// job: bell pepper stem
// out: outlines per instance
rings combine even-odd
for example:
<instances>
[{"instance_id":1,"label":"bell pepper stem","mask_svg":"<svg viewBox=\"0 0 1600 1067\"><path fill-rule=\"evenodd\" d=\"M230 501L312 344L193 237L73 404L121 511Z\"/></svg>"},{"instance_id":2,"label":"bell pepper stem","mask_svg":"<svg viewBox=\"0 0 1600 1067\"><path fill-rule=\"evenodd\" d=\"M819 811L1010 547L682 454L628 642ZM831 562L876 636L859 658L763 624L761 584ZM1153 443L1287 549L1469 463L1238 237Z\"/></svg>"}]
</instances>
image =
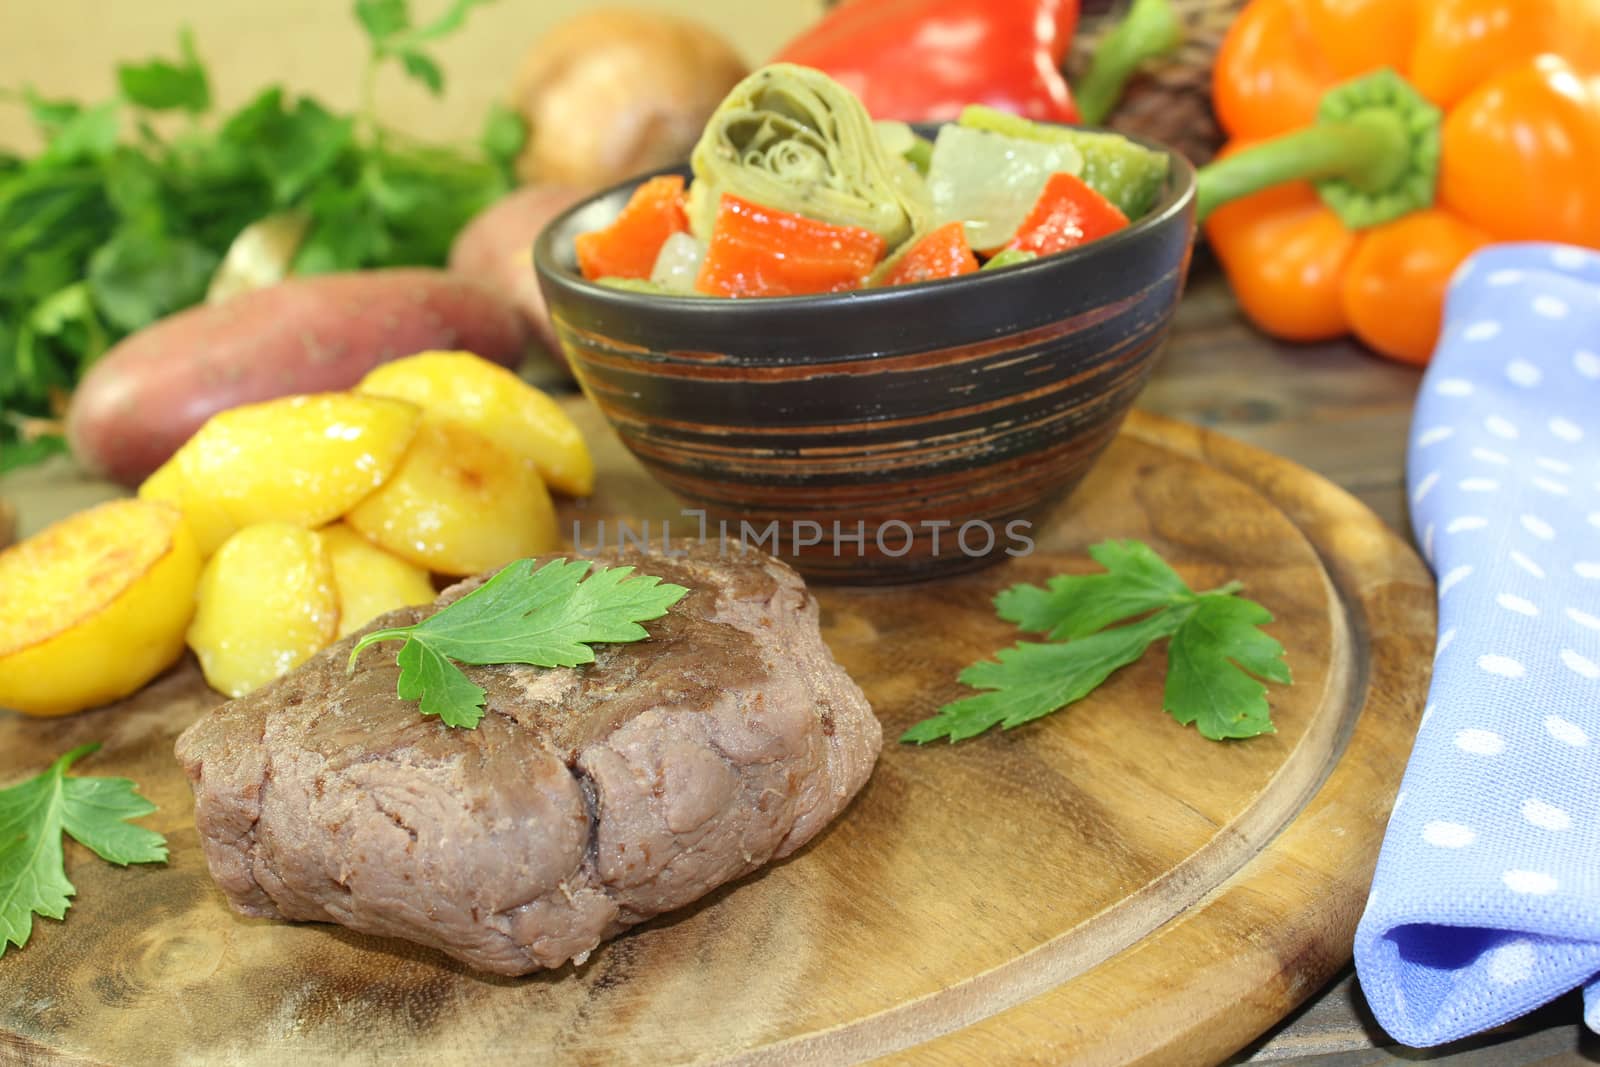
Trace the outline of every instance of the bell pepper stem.
<instances>
[{"instance_id":1,"label":"bell pepper stem","mask_svg":"<svg viewBox=\"0 0 1600 1067\"><path fill-rule=\"evenodd\" d=\"M1202 222L1219 206L1277 185L1305 180L1314 182L1323 201L1348 228L1357 229L1377 225L1430 206L1435 199L1439 154L1440 113L1395 72L1382 70L1333 88L1323 99L1315 125L1268 140L1206 165L1198 173L1197 212Z\"/></svg>"},{"instance_id":2,"label":"bell pepper stem","mask_svg":"<svg viewBox=\"0 0 1600 1067\"><path fill-rule=\"evenodd\" d=\"M1074 88L1074 95L1081 121L1088 125L1100 125L1108 118L1121 98L1127 83L1145 61L1173 52L1183 40L1182 28L1169 0L1134 0L1126 17L1112 29L1096 48L1087 70Z\"/></svg>"},{"instance_id":3,"label":"bell pepper stem","mask_svg":"<svg viewBox=\"0 0 1600 1067\"><path fill-rule=\"evenodd\" d=\"M1318 124L1259 144L1202 168L1198 175L1198 210L1201 221L1219 206L1263 190L1293 181L1340 178L1358 187L1383 188L1396 177L1396 172L1403 167L1409 146L1403 125L1385 112L1371 112L1344 121Z\"/></svg>"}]
</instances>

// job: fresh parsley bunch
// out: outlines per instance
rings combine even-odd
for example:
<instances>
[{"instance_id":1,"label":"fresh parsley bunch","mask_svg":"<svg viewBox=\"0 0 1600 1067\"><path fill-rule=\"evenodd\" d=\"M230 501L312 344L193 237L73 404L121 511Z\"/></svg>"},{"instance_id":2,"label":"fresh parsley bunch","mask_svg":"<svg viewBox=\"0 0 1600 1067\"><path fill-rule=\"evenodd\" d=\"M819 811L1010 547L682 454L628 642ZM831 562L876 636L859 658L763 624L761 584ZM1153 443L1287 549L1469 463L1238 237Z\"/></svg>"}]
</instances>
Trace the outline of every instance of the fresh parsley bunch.
<instances>
[{"instance_id":1,"label":"fresh parsley bunch","mask_svg":"<svg viewBox=\"0 0 1600 1067\"><path fill-rule=\"evenodd\" d=\"M997 615L1027 632L1047 635L1044 642L1021 642L963 671L959 680L980 692L941 707L935 716L915 724L900 740L923 743L942 738L958 742L996 727L1011 728L1042 717L1084 698L1118 669L1138 660L1155 641L1170 639L1163 708L1181 724L1193 724L1208 739L1245 738L1273 731L1263 679L1287 685L1292 681L1281 644L1258 627L1274 620L1264 606L1238 595L1237 582L1198 594L1146 544L1132 540L1102 542L1089 549L1104 574L1054 576L1044 588L1021 583L996 596Z\"/></svg>"},{"instance_id":2,"label":"fresh parsley bunch","mask_svg":"<svg viewBox=\"0 0 1600 1067\"><path fill-rule=\"evenodd\" d=\"M404 265L441 265L459 228L513 185L512 163L524 140L523 122L504 106L492 110L475 150L423 144L381 127L375 119L375 75L391 62L439 95L445 78L427 48L460 28L472 8L488 0L456 0L434 22L413 26L406 0L357 0L353 10L371 43L358 115L338 115L314 99L271 85L231 115L215 117L210 77L188 32L180 34L179 57L119 66L117 98L91 106L44 98L30 89L0 95L27 108L47 145L31 160L0 153L0 471L26 465L65 447L53 424L86 368L122 336L200 301L231 242L251 223L280 212L299 212L309 223L291 270L303 274ZM158 132L158 116L181 116L176 134Z\"/></svg>"}]
</instances>

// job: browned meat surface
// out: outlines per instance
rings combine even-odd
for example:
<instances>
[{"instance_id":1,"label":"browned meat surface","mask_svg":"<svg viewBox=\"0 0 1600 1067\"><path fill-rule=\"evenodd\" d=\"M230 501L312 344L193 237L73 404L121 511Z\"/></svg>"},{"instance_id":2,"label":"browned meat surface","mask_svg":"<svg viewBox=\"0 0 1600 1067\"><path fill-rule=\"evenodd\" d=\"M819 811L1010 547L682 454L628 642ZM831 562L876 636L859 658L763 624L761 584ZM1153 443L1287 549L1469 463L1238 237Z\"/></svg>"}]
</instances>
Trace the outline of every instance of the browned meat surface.
<instances>
[{"instance_id":1,"label":"browned meat surface","mask_svg":"<svg viewBox=\"0 0 1600 1067\"><path fill-rule=\"evenodd\" d=\"M653 637L637 644L598 646L596 664L573 669L540 669L514 665L466 668L487 693L486 716L476 730L451 729L396 697L395 643L366 649L350 677L344 667L356 634L326 650L289 675L206 716L181 735L176 750L193 783L198 826L212 875L236 909L247 915L328 922L430 945L480 969L512 976L584 959L601 941L798 849L841 811L870 774L881 744L881 729L862 693L832 658L819 634L816 605L793 570L761 554L721 558L604 557L601 564L628 563L692 590L665 618L647 624ZM446 591L434 607L391 613L371 627L410 624L474 587L470 580Z\"/></svg>"}]
</instances>

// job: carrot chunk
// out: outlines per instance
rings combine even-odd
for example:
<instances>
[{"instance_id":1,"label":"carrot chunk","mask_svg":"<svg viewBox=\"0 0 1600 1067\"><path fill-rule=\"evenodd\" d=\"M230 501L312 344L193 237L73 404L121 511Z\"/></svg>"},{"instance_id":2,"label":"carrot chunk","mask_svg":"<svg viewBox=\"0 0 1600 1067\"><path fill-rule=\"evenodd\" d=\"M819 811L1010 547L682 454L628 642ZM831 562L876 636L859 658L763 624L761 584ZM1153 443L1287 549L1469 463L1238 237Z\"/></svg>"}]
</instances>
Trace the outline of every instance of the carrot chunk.
<instances>
[{"instance_id":1,"label":"carrot chunk","mask_svg":"<svg viewBox=\"0 0 1600 1067\"><path fill-rule=\"evenodd\" d=\"M580 269L586 279L593 280L604 277L648 279L662 245L670 235L689 229L684 204L684 179L678 175L664 175L650 179L637 187L618 217L606 228L579 235L575 240L575 248Z\"/></svg>"},{"instance_id":2,"label":"carrot chunk","mask_svg":"<svg viewBox=\"0 0 1600 1067\"><path fill-rule=\"evenodd\" d=\"M883 280L883 285L900 285L956 276L977 271L979 263L967 240L964 223L953 221L940 226L921 237L898 261Z\"/></svg>"},{"instance_id":3,"label":"carrot chunk","mask_svg":"<svg viewBox=\"0 0 1600 1067\"><path fill-rule=\"evenodd\" d=\"M758 205L729 194L724 194L695 289L710 296L739 297L798 295L841 291L858 288L887 250L884 238L864 228L832 225L800 215Z\"/></svg>"},{"instance_id":4,"label":"carrot chunk","mask_svg":"<svg viewBox=\"0 0 1600 1067\"><path fill-rule=\"evenodd\" d=\"M1067 250L1108 235L1127 226L1129 221L1122 211L1081 179L1068 173L1061 172L1052 175L1032 210L1020 225L1015 235L1004 248L1034 252L1042 256Z\"/></svg>"}]
</instances>

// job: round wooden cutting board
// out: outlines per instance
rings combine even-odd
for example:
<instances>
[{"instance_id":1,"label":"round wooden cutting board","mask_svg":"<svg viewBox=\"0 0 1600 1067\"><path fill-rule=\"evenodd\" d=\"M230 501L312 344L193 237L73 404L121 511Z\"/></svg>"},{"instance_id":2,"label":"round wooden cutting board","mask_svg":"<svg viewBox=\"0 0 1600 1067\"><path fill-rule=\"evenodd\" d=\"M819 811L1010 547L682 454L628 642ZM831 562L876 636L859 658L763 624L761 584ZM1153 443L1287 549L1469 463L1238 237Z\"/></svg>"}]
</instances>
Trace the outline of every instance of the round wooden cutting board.
<instances>
[{"instance_id":1,"label":"round wooden cutting board","mask_svg":"<svg viewBox=\"0 0 1600 1067\"><path fill-rule=\"evenodd\" d=\"M885 1057L920 1063L1216 1063L1271 1025L1346 963L1380 840L1423 705L1435 626L1432 580L1418 558L1370 512L1330 483L1279 458L1182 424L1135 413L1089 479L1039 531L1037 553L960 579L882 590L818 589L825 635L836 656L865 689L885 727L885 750L870 782L837 822L795 856L602 946L584 966L517 980L476 975L435 952L325 926L241 919L230 912L202 864L187 783L171 753L176 735L217 700L188 662L123 704L59 721L29 721L0 712L0 786L35 772L72 745L100 739L106 747L76 770L130 776L162 809L145 822L170 836L170 865L116 869L71 844L67 864L79 897L65 922L38 920L31 943L0 958L0 1059L130 1064L497 1063L838 1063ZM1110 537L1146 540L1199 589L1237 579L1278 617L1267 629L1284 643L1296 683L1270 690L1277 733L1244 742L1211 743L1160 711L1164 658L1153 651L1075 707L1019 729L953 745L907 746L893 739L963 691L957 672L1016 639L992 614L991 596L1012 583L1091 569L1086 547ZM602 493L576 513L591 544L600 518L677 516L677 507L579 405L602 469ZM688 537L694 523L680 516L671 536Z\"/></svg>"}]
</instances>

